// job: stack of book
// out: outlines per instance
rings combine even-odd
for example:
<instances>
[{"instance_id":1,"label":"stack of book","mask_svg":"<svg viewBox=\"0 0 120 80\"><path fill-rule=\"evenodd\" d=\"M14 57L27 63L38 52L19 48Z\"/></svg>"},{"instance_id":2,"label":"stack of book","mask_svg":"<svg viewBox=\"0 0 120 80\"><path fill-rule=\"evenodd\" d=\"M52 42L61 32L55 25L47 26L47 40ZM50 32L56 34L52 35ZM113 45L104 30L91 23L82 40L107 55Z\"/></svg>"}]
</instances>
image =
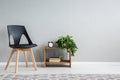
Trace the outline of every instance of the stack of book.
<instances>
[{"instance_id":1,"label":"stack of book","mask_svg":"<svg viewBox=\"0 0 120 80\"><path fill-rule=\"evenodd\" d=\"M49 58L49 62L60 62L60 58Z\"/></svg>"}]
</instances>

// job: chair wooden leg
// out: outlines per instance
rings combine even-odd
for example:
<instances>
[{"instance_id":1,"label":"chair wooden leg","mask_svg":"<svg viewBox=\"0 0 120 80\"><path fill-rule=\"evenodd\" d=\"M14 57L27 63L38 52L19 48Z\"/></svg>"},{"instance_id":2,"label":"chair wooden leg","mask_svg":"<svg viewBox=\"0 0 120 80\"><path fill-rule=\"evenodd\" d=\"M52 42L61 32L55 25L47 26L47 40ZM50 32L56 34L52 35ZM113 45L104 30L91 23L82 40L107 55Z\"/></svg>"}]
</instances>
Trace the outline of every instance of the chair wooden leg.
<instances>
[{"instance_id":1,"label":"chair wooden leg","mask_svg":"<svg viewBox=\"0 0 120 80\"><path fill-rule=\"evenodd\" d=\"M28 59L26 53L26 51L24 51L23 55L24 53L24 56L26 65L26 69L28 66Z\"/></svg>"},{"instance_id":2,"label":"chair wooden leg","mask_svg":"<svg viewBox=\"0 0 120 80\"><path fill-rule=\"evenodd\" d=\"M35 70L37 70L37 66L35 60L32 49L30 49L30 54L34 67Z\"/></svg>"},{"instance_id":3,"label":"chair wooden leg","mask_svg":"<svg viewBox=\"0 0 120 80\"><path fill-rule=\"evenodd\" d=\"M6 71L12 59L14 53L14 49L13 49L8 60L6 65L5 69Z\"/></svg>"},{"instance_id":4,"label":"chair wooden leg","mask_svg":"<svg viewBox=\"0 0 120 80\"><path fill-rule=\"evenodd\" d=\"M15 74L18 70L18 66L19 56L19 50L17 50L16 55L16 59L15 70Z\"/></svg>"}]
</instances>

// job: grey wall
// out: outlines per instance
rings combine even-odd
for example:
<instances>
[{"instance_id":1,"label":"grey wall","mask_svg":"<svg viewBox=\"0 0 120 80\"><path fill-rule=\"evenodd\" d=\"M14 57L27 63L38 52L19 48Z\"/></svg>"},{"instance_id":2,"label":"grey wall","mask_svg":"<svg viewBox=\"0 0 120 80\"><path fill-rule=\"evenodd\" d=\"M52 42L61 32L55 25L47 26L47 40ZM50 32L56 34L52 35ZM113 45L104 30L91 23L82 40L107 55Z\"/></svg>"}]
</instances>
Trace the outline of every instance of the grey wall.
<instances>
[{"instance_id":1,"label":"grey wall","mask_svg":"<svg viewBox=\"0 0 120 80\"><path fill-rule=\"evenodd\" d=\"M6 62L7 59L11 50L8 46L7 28L5 27L9 24L18 24L25 25L29 34L33 41L34 42L38 44L39 46L33 49L37 61L42 61L43 59L43 50L44 46L47 46L47 42L50 41L55 41L59 36L63 36L68 34L73 36L74 39L78 47L79 48L74 57L72 57L72 60L75 61L120 61L120 1L118 0L0 0L0 62ZM23 55L21 53L20 57L20 61L24 61Z\"/></svg>"}]
</instances>

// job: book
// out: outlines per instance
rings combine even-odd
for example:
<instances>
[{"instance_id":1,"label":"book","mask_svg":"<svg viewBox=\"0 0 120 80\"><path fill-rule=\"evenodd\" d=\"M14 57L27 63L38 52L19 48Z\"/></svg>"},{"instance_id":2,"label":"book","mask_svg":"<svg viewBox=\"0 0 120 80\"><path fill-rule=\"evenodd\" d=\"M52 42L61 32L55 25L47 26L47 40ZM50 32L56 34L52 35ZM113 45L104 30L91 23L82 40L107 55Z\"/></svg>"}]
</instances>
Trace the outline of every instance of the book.
<instances>
[{"instance_id":1,"label":"book","mask_svg":"<svg viewBox=\"0 0 120 80\"><path fill-rule=\"evenodd\" d=\"M49 62L60 62L60 58L49 58Z\"/></svg>"}]
</instances>

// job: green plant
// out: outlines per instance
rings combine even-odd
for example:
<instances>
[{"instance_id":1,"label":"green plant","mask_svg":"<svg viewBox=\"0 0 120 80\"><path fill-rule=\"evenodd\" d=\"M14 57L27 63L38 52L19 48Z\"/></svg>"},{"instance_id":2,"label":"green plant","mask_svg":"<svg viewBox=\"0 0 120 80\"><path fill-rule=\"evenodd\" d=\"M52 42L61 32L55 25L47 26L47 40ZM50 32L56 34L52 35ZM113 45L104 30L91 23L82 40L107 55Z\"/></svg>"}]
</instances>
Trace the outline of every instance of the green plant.
<instances>
[{"instance_id":1,"label":"green plant","mask_svg":"<svg viewBox=\"0 0 120 80\"><path fill-rule=\"evenodd\" d=\"M77 48L76 44L73 39L72 36L66 35L68 36L61 36L56 42L58 46L59 47L63 49L65 49L63 48L67 49L68 52L70 48L71 49L72 55L73 57L74 55L78 48Z\"/></svg>"},{"instance_id":2,"label":"green plant","mask_svg":"<svg viewBox=\"0 0 120 80\"><path fill-rule=\"evenodd\" d=\"M59 58L62 59L64 56L64 54L59 54Z\"/></svg>"}]
</instances>

